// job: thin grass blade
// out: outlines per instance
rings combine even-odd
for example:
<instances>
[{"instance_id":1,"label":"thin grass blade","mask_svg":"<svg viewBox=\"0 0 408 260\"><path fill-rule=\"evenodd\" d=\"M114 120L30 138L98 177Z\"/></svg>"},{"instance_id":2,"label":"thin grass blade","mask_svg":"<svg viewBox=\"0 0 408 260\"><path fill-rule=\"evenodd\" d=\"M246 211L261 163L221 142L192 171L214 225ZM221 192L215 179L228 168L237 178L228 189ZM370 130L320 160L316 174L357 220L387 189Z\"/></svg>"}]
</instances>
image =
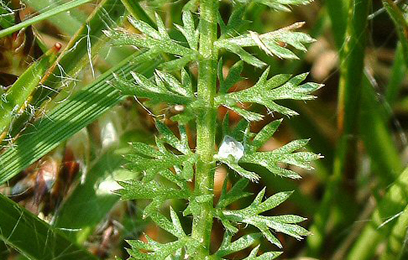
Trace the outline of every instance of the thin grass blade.
<instances>
[{"instance_id":1,"label":"thin grass blade","mask_svg":"<svg viewBox=\"0 0 408 260\"><path fill-rule=\"evenodd\" d=\"M6 197L0 194L0 239L17 250L29 259L44 260L58 259L65 260L73 259L80 260L84 260L97 259L88 252L88 251L69 240L57 230L38 218L28 211Z\"/></svg>"},{"instance_id":2,"label":"thin grass blade","mask_svg":"<svg viewBox=\"0 0 408 260\"><path fill-rule=\"evenodd\" d=\"M87 87L72 96L55 108L43 118L39 119L34 125L28 128L0 157L0 183L4 183L25 168L53 149L60 143L68 138L92 122L102 114L119 102L122 98L118 90L106 82L114 80L114 73L125 76L129 76L131 71L135 71L147 75L151 75L154 69L160 62L159 58L151 63L141 62L139 55L135 54L122 62L112 69L102 75L95 81Z\"/></svg>"},{"instance_id":3,"label":"thin grass blade","mask_svg":"<svg viewBox=\"0 0 408 260\"><path fill-rule=\"evenodd\" d=\"M91 64L94 57L105 44L107 40L102 34L102 30L121 21L124 8L118 0L102 0L87 20L79 29L71 39L58 58L48 69L46 78L43 83L48 88L39 87L34 91L31 103L35 111L42 106L44 102L55 96L59 92L59 100L65 99L66 93L70 93L70 89L75 85L75 79L78 73L85 67ZM15 137L31 118L34 115L30 113L24 113L16 120L8 134L10 138Z\"/></svg>"},{"instance_id":4,"label":"thin grass blade","mask_svg":"<svg viewBox=\"0 0 408 260\"><path fill-rule=\"evenodd\" d=\"M59 49L58 47L54 47L47 52L39 61L37 61L28 68L8 90L7 92L1 95L0 106L0 133L2 133L0 136L0 140L4 138L6 133L4 132L9 126L11 122L22 109L27 105L26 103L29 98L32 94L35 89L41 82L49 67L56 58L56 55Z\"/></svg>"},{"instance_id":5,"label":"thin grass blade","mask_svg":"<svg viewBox=\"0 0 408 260\"><path fill-rule=\"evenodd\" d=\"M61 207L54 224L57 228L80 230L77 232L67 232L66 234L71 237L79 243L82 243L91 233L99 222L105 218L108 213L120 198L117 194L114 194L112 189L119 189L120 187L116 182L117 180L122 181L134 178L134 173L126 171L121 167L125 162L123 155L129 152L129 148L115 149L118 147L114 147L102 155L87 173L87 178L84 184L78 185L68 199Z\"/></svg>"},{"instance_id":6,"label":"thin grass blade","mask_svg":"<svg viewBox=\"0 0 408 260\"><path fill-rule=\"evenodd\" d=\"M0 37L3 37L19 30L28 26L29 26L46 19L62 12L68 11L81 5L93 1L91 0L74 0L58 6L41 14L10 27L7 28L0 31Z\"/></svg>"},{"instance_id":7,"label":"thin grass blade","mask_svg":"<svg viewBox=\"0 0 408 260\"><path fill-rule=\"evenodd\" d=\"M408 203L408 168L406 168L400 175L394 184L390 188L385 196L379 203L376 210L374 212L370 221L368 221L364 229L358 239L354 244L347 257L348 260L352 260L356 259L363 260L373 259L376 252L375 248L377 248L378 244L389 237L395 222L396 217L402 212Z\"/></svg>"}]
</instances>

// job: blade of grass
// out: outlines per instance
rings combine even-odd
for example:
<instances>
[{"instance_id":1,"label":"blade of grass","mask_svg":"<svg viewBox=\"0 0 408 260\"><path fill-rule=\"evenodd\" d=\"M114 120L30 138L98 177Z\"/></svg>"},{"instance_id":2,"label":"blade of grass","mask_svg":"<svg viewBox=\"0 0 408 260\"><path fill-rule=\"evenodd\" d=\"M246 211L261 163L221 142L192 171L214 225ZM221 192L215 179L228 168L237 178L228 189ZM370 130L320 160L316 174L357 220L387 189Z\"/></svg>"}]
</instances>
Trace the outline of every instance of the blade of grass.
<instances>
[{"instance_id":1,"label":"blade of grass","mask_svg":"<svg viewBox=\"0 0 408 260\"><path fill-rule=\"evenodd\" d=\"M158 28L157 27L154 21L150 18L137 1L131 0L121 0L121 1L127 10L132 16L141 20L147 23L154 28Z\"/></svg>"},{"instance_id":2,"label":"blade of grass","mask_svg":"<svg viewBox=\"0 0 408 260\"><path fill-rule=\"evenodd\" d=\"M2 30L0 32L0 37L3 37L7 35L17 31L30 25L32 25L36 23L46 19L62 12L69 11L69 10L79 6L86 3L93 1L91 0L74 0L58 6L54 8L36 16L30 19L24 21L20 23Z\"/></svg>"},{"instance_id":3,"label":"blade of grass","mask_svg":"<svg viewBox=\"0 0 408 260\"><path fill-rule=\"evenodd\" d=\"M153 62L145 62L143 55L136 54L123 61L112 69L102 75L95 81L87 87L72 96L55 108L43 118L39 119L33 126L27 128L11 147L6 150L0 157L0 184L5 182L14 176L19 172L37 160L57 146L61 142L65 140L90 123L121 100L121 96L118 90L109 85L107 82L114 79L113 73L115 73L125 76L129 76L130 71L135 71L149 76L157 65L162 61L159 57Z\"/></svg>"},{"instance_id":4,"label":"blade of grass","mask_svg":"<svg viewBox=\"0 0 408 260\"><path fill-rule=\"evenodd\" d=\"M397 163L399 157L397 149L394 142L383 142L384 139L389 140L393 139L388 127L388 118L382 116L384 105L380 103L378 99L373 98L363 100L365 100L371 109L370 114L364 113L361 117L370 116L376 119L376 124L374 128L364 127L363 123L360 124L360 133L364 136L371 136L371 138L365 138L363 139L365 147L378 147L375 151L367 149L370 153L372 161L381 172L396 173L400 172L402 168L401 162ZM326 5L333 26L334 23L339 23L342 21L337 13L341 8L336 6L341 3L347 5L348 1L329 0ZM363 87L362 92L362 96L364 97L368 96L375 97L376 95L372 86L368 87ZM336 45L339 50L341 50L343 45L343 41L337 41L338 38L343 39L343 37L335 37L336 41ZM343 21L344 25L336 25L340 28L344 28L347 20L346 17ZM369 118L363 118L359 119L366 122L370 121L371 122ZM339 34L344 33L336 30L335 33ZM380 173L379 177L385 181L386 181ZM369 81L366 76L364 81L367 82ZM330 3L334 1L336 3ZM367 105L363 105L364 108ZM397 175L393 178L395 179Z\"/></svg>"},{"instance_id":5,"label":"blade of grass","mask_svg":"<svg viewBox=\"0 0 408 260\"><path fill-rule=\"evenodd\" d=\"M91 233L97 224L101 221L121 197L105 189L109 184L114 186L116 180L127 180L135 177L133 173L123 170L121 166L124 162L123 155L129 152L129 148L116 149L118 147L113 147L102 155L87 173L87 178L84 184L78 185L68 199L64 203L59 211L54 225L65 230L73 229L80 230L79 232L67 232L67 235L72 236L78 243L82 243Z\"/></svg>"},{"instance_id":6,"label":"blade of grass","mask_svg":"<svg viewBox=\"0 0 408 260\"><path fill-rule=\"evenodd\" d=\"M3 28L7 28L13 25L14 23L14 13L13 13L11 8L7 4L2 1L0 3L0 18L1 16L0 22L0 26Z\"/></svg>"},{"instance_id":7,"label":"blade of grass","mask_svg":"<svg viewBox=\"0 0 408 260\"><path fill-rule=\"evenodd\" d=\"M400 43L398 43L395 53L394 63L393 65L390 79L386 87L385 97L385 101L386 101L390 108L392 108L396 101L400 90L402 85L402 82L406 76L407 67L405 64L404 59L404 55L402 49L402 47Z\"/></svg>"},{"instance_id":8,"label":"blade of grass","mask_svg":"<svg viewBox=\"0 0 408 260\"><path fill-rule=\"evenodd\" d=\"M343 176L347 168L349 171L354 168L355 158L353 152L356 145L356 141L357 125L359 112L360 96L362 85L362 78L364 66L364 59L366 40L366 35L367 19L372 1L366 0L356 0L351 2L349 9L350 14L346 33L344 49L342 50L341 57L342 62L340 67L341 75L339 85L338 116L338 129L339 137L335 153L333 173L326 187L322 202L319 209L314 218L314 223L309 230L315 235L308 238L308 252L310 256L319 256L322 251L326 234L325 233L328 218L335 201L338 196Z\"/></svg>"},{"instance_id":9,"label":"blade of grass","mask_svg":"<svg viewBox=\"0 0 408 260\"><path fill-rule=\"evenodd\" d=\"M406 168L395 182L390 188L384 197L379 203L371 219L367 224L359 238L350 251L347 259L352 260L357 259L361 260L372 259L376 252L377 245L384 239L388 239L392 230L393 226L395 226L395 219L404 209L408 203L408 168Z\"/></svg>"},{"instance_id":10,"label":"blade of grass","mask_svg":"<svg viewBox=\"0 0 408 260\"><path fill-rule=\"evenodd\" d=\"M405 64L408 68L408 34L407 36L408 30L408 23L399 7L391 0L382 0L382 2L388 14L389 14L393 21L397 30L397 32L401 45Z\"/></svg>"},{"instance_id":11,"label":"blade of grass","mask_svg":"<svg viewBox=\"0 0 408 260\"><path fill-rule=\"evenodd\" d=\"M87 40L92 47L92 53L98 53L110 64L115 64L127 57L132 53L123 48L119 51L106 46L103 46L100 51L95 51L94 40L104 40L103 34L101 34L103 28L96 22L91 23L90 20L100 20L105 26L114 26L122 21L122 10L124 10L123 5L118 1L110 1L110 3L106 3L106 1L100 1L92 14L86 17L84 13L77 9L73 9L68 12L64 12L46 19L59 29L71 36L78 36L77 31L86 29L85 31L89 35L82 34L80 38L77 37L77 40L82 39L83 41ZM45 10L59 5L58 0L23 0L31 7L38 11ZM99 10L96 16L95 14L97 9ZM70 48L74 53L75 49Z\"/></svg>"},{"instance_id":12,"label":"blade of grass","mask_svg":"<svg viewBox=\"0 0 408 260\"><path fill-rule=\"evenodd\" d=\"M97 54L100 49L106 42L106 37L103 36L102 31L116 22L121 21L124 9L118 0L103 0L71 39L61 54L48 70L46 79L44 83L47 88L40 87L34 92L32 105L37 110L44 101L54 97L58 91L63 88L64 92L60 94L60 96L70 92L68 88L73 87L72 83L79 72L90 63L90 59ZM10 138L16 136L31 118L33 114L25 113L13 124L12 130L9 134Z\"/></svg>"},{"instance_id":13,"label":"blade of grass","mask_svg":"<svg viewBox=\"0 0 408 260\"><path fill-rule=\"evenodd\" d=\"M43 82L41 82L46 72L49 67L56 59L57 53L59 49L57 46L48 51L41 59L30 66L18 79L10 88L6 93L2 94L2 97L0 101L0 108L1 106L0 115L0 141L5 137L6 133L5 131L9 126L11 122L16 115L22 109L24 109L25 104L36 87Z\"/></svg>"},{"instance_id":14,"label":"blade of grass","mask_svg":"<svg viewBox=\"0 0 408 260\"><path fill-rule=\"evenodd\" d=\"M124 9L119 0L103 0L93 12L82 26L78 29L62 52L60 56L49 71L53 71L46 82L47 86L56 90L62 87L63 84L72 80L86 65L90 65L92 57L97 53L107 40L102 31L121 22ZM39 90L37 94L43 97L55 92L51 91ZM46 95L43 93L49 93Z\"/></svg>"},{"instance_id":15,"label":"blade of grass","mask_svg":"<svg viewBox=\"0 0 408 260\"><path fill-rule=\"evenodd\" d=\"M406 259L406 242L408 226L408 206L406 206L404 210L398 214L399 216L397 222L394 226L392 230L390 235L387 240L388 240L387 246L385 252L381 256L380 260L397 259ZM402 257L405 253L405 258Z\"/></svg>"},{"instance_id":16,"label":"blade of grass","mask_svg":"<svg viewBox=\"0 0 408 260\"><path fill-rule=\"evenodd\" d=\"M387 120L386 111L382 110L378 106L377 95L366 76L363 80L363 93L361 103L362 101L360 119L360 135L368 154L374 161L376 167L380 173L379 177L385 187L394 181L402 170L403 169L400 157L398 151L395 147L393 138L389 132L388 124L386 124Z\"/></svg>"},{"instance_id":17,"label":"blade of grass","mask_svg":"<svg viewBox=\"0 0 408 260\"><path fill-rule=\"evenodd\" d=\"M340 49L342 44L343 44L347 26L348 14L349 7L349 3L353 4L353 1L341 0L326 0L325 3L331 22L331 26L333 34L337 47Z\"/></svg>"},{"instance_id":18,"label":"blade of grass","mask_svg":"<svg viewBox=\"0 0 408 260\"><path fill-rule=\"evenodd\" d=\"M80 28L85 19L82 21L78 20L77 18L73 16L73 13L79 12L79 10L73 9L68 12L62 12L47 18L47 21L49 21L62 31L70 35L74 35L76 31ZM42 12L42 10L49 10L57 7L60 5L60 1L38 0L23 0L23 2L38 12Z\"/></svg>"},{"instance_id":19,"label":"blade of grass","mask_svg":"<svg viewBox=\"0 0 408 260\"><path fill-rule=\"evenodd\" d=\"M6 197L0 194L0 238L8 244L30 259L46 260L57 259L78 259L87 260L96 258L87 251L69 240L55 229Z\"/></svg>"},{"instance_id":20,"label":"blade of grass","mask_svg":"<svg viewBox=\"0 0 408 260\"><path fill-rule=\"evenodd\" d=\"M0 259L7 259L7 257L9 253L10 250L5 243L1 240L0 241Z\"/></svg>"}]
</instances>

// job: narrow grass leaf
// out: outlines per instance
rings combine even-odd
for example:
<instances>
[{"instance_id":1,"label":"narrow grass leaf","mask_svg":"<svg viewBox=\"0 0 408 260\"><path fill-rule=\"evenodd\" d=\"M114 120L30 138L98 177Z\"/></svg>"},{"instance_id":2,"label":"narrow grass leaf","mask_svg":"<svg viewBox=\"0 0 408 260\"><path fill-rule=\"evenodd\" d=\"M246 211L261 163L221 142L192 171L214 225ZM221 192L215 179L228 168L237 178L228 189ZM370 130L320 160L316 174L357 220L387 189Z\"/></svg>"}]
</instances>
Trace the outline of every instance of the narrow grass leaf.
<instances>
[{"instance_id":1,"label":"narrow grass leaf","mask_svg":"<svg viewBox=\"0 0 408 260\"><path fill-rule=\"evenodd\" d=\"M0 102L0 132L4 138L6 133L4 132L14 118L16 118L18 113L19 113L28 105L27 102L35 89L40 85L43 78L45 74L49 67L56 58L57 53L59 49L56 46L47 52L41 59L30 66L17 80L10 88L9 90L1 95Z\"/></svg>"},{"instance_id":2,"label":"narrow grass leaf","mask_svg":"<svg viewBox=\"0 0 408 260\"><path fill-rule=\"evenodd\" d=\"M68 11L81 5L92 1L90 0L73 0L58 6L34 17L17 24L7 28L0 31L0 37L3 37L7 35L17 31L28 26L29 26L46 19L62 12Z\"/></svg>"},{"instance_id":3,"label":"narrow grass leaf","mask_svg":"<svg viewBox=\"0 0 408 260\"><path fill-rule=\"evenodd\" d=\"M71 259L86 260L97 259L88 252L88 251L69 240L57 230L35 216L11 200L0 194L0 239L27 257L38 260L53 259L60 259L67 260Z\"/></svg>"},{"instance_id":4,"label":"narrow grass leaf","mask_svg":"<svg viewBox=\"0 0 408 260\"><path fill-rule=\"evenodd\" d=\"M116 67L102 75L90 85L69 98L51 111L43 118L34 123L33 127L28 127L24 133L16 141L13 145L0 155L0 183L3 183L11 178L50 151L63 141L71 136L90 123L120 101L122 97L117 90L113 88L105 82L114 79L113 73L121 73L128 76L131 70L149 74L159 62L159 58L156 62L149 64L137 64L137 54L119 63Z\"/></svg>"},{"instance_id":5,"label":"narrow grass leaf","mask_svg":"<svg viewBox=\"0 0 408 260\"><path fill-rule=\"evenodd\" d=\"M115 147L105 152L97 161L87 173L86 181L82 184L76 186L72 193L59 209L54 222L54 226L66 230L78 230L78 232L65 232L67 236L72 237L79 243L83 243L89 235L91 235L94 229L106 216L106 215L118 201L120 197L113 192L120 187L116 182L117 180L122 181L130 179L134 177L134 173L123 170L122 167L124 160L122 156L129 151L129 148L119 148Z\"/></svg>"}]
</instances>

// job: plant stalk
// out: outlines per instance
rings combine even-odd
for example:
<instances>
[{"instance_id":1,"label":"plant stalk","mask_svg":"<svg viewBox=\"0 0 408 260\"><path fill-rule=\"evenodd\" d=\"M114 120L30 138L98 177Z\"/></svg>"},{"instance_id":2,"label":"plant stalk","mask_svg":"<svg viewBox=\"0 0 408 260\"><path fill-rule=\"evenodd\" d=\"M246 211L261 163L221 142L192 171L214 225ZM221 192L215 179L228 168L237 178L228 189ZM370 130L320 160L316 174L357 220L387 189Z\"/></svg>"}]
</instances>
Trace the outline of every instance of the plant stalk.
<instances>
[{"instance_id":1,"label":"plant stalk","mask_svg":"<svg viewBox=\"0 0 408 260\"><path fill-rule=\"evenodd\" d=\"M345 174L353 175L355 170L355 149L358 129L357 125L360 107L359 108L364 68L364 56L366 44L366 36L367 18L371 4L371 0L351 0L349 6L348 23L347 23L344 48L341 53L341 57L342 61L340 66L341 74L339 85L338 112L338 131L339 137L335 154L333 172L330 178L318 212L314 215L314 225L309 229L314 235L308 239L308 251L309 256L316 257L323 251L327 223L336 200L337 200L342 183L343 177L353 177Z\"/></svg>"},{"instance_id":2,"label":"plant stalk","mask_svg":"<svg viewBox=\"0 0 408 260\"><path fill-rule=\"evenodd\" d=\"M199 61L197 95L198 100L205 104L205 109L197 118L197 141L196 152L199 157L196 167L195 184L195 196L213 195L214 177L215 164L213 160L215 141L216 117L216 111L214 107L214 99L216 92L216 72L218 55L213 43L217 40L217 22L218 0L200 0L200 31L199 52L201 56ZM201 203L200 208L200 212L193 215L193 223L192 238L200 242L201 246L194 259L204 259L209 255L210 239L213 220L212 212L213 206L213 198Z\"/></svg>"},{"instance_id":3,"label":"plant stalk","mask_svg":"<svg viewBox=\"0 0 408 260\"><path fill-rule=\"evenodd\" d=\"M406 222L404 214L405 212L404 208L405 208L408 202L407 190L408 188L408 168L405 168L393 185L389 189L385 196L379 202L377 207L372 216L370 221L368 221L364 229L358 239L350 250L348 256L344 259L352 260L356 259L363 260L373 259L376 253L376 249L382 241L387 240L389 244L387 250L391 251L405 240L397 237L402 235L400 233L405 233L406 227ZM401 226L405 226L397 233L394 232L393 233L393 228L401 228ZM391 259L398 259L395 254ZM399 217L397 223L394 222L397 217Z\"/></svg>"}]
</instances>

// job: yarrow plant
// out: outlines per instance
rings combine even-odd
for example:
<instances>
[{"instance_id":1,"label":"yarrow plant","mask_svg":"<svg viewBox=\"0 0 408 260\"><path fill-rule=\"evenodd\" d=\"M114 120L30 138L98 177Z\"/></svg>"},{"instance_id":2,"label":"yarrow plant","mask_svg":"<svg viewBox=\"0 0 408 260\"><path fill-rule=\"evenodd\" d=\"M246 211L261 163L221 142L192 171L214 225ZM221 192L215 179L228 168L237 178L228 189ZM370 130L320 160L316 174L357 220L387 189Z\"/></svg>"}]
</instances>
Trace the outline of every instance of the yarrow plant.
<instances>
[{"instance_id":1,"label":"yarrow plant","mask_svg":"<svg viewBox=\"0 0 408 260\"><path fill-rule=\"evenodd\" d=\"M184 41L171 38L159 14L155 14L156 26L132 17L127 20L140 32L134 33L121 28L104 32L114 45L130 45L144 50L143 54L147 59L165 54L166 60L150 79L138 73L132 73L133 81L117 76L112 84L124 94L146 99L151 103L165 103L171 106L181 106L183 111L170 119L178 123L178 134L174 132L157 118L156 125L159 134L156 138L156 147L143 143L133 143L133 153L127 155L129 169L142 174L142 178L119 183L123 187L117 192L126 200L146 199L152 201L144 210L143 216L151 219L161 228L175 236L174 242L161 243L146 236L147 243L140 241L128 241L131 247L128 251L132 259L220 259L246 248L254 248L245 259L273 259L279 256L280 252L259 253L259 240L262 236L279 248L283 247L273 233L280 232L299 239L310 234L307 230L297 224L305 218L296 215L266 216L262 214L282 204L292 192L280 192L264 200L265 188L258 194L250 205L242 209L231 209L230 205L238 200L252 195L244 190L250 181L256 182L261 178L257 173L247 169L244 165L254 164L264 167L272 174L294 179L300 178L299 174L283 166L287 164L311 170L311 163L322 156L303 150L309 140L295 140L273 151L258 151L275 133L282 121L277 119L268 124L257 134L251 133L249 126L252 121L263 120L263 115L242 108L241 103L254 103L264 106L271 113L276 112L286 116L294 116L296 112L279 104L279 100L309 100L315 98L311 93L323 86L316 83L301 83L307 78L307 73L294 76L286 74L271 76L265 62L248 52L247 47L258 47L267 54L282 59L296 59L295 50L306 51L305 44L315 41L305 33L295 31L304 23L296 23L275 31L263 34L245 29L249 23L244 18L247 5L254 4L266 5L275 11L290 11L290 5L307 4L310 0L231 0L232 13L226 24L220 16L218 0L190 0L185 6L182 15L182 24L174 25L184 36ZM224 164L241 178L229 188L225 179L220 199L214 204L214 171L218 164ZM243 90L232 92L231 88L240 81L244 63L261 68L267 67L254 86ZM222 123L222 142L216 146L217 110L222 106L241 115L243 119L233 129L229 125L228 113ZM180 221L180 215L170 206L169 217L163 213L162 206L169 199L186 201L187 205L181 215L193 217L191 230L185 230ZM224 237L221 246L217 249L210 248L210 237L214 219L218 219L225 228ZM224 78L221 51L233 53L241 59L230 68L228 75ZM196 126L196 147L190 147L186 125ZM250 226L255 227L259 232L236 236L240 230ZM195 63L199 73L193 73L190 69Z\"/></svg>"}]
</instances>

